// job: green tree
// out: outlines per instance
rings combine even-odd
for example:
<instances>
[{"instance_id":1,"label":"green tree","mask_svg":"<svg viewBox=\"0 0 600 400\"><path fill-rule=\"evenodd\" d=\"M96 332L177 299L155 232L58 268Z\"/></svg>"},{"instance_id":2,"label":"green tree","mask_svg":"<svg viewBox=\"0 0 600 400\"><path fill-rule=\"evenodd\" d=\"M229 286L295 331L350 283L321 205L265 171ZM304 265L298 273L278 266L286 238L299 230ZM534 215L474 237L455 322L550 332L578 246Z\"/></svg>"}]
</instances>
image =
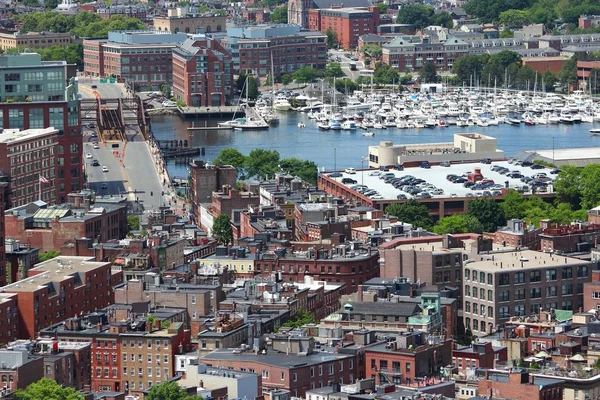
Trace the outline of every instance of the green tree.
<instances>
[{"instance_id":1,"label":"green tree","mask_svg":"<svg viewBox=\"0 0 600 400\"><path fill-rule=\"evenodd\" d=\"M382 15L386 14L388 10L388 6L384 3L375 3L374 6L378 7L380 15Z\"/></svg>"},{"instance_id":2,"label":"green tree","mask_svg":"<svg viewBox=\"0 0 600 400\"><path fill-rule=\"evenodd\" d=\"M351 95L354 91L358 89L358 87L357 83L356 83L350 79L346 78L340 78L342 79L337 79L335 82L335 89L339 92L341 92L347 95Z\"/></svg>"},{"instance_id":3,"label":"green tree","mask_svg":"<svg viewBox=\"0 0 600 400\"><path fill-rule=\"evenodd\" d=\"M293 176L297 176L304 181L312 184L316 184L317 180L317 176L318 170L317 166L314 162L306 160L301 160L297 158L286 158L281 160L279 165L283 171Z\"/></svg>"},{"instance_id":4,"label":"green tree","mask_svg":"<svg viewBox=\"0 0 600 400\"><path fill-rule=\"evenodd\" d=\"M581 207L586 210L596 207L600 204L600 164L590 164L585 166L581 172L582 195L581 202Z\"/></svg>"},{"instance_id":5,"label":"green tree","mask_svg":"<svg viewBox=\"0 0 600 400\"><path fill-rule=\"evenodd\" d=\"M238 178L245 179L245 172L244 168L246 163L246 156L244 155L236 149L229 148L222 149L216 159L214 159L214 165L230 165L236 168L237 172Z\"/></svg>"},{"instance_id":6,"label":"green tree","mask_svg":"<svg viewBox=\"0 0 600 400\"><path fill-rule=\"evenodd\" d=\"M284 24L288 22L287 16L288 12L288 7L289 6L285 5L277 8L271 13L270 18L270 22L275 23L280 23Z\"/></svg>"},{"instance_id":7,"label":"green tree","mask_svg":"<svg viewBox=\"0 0 600 400\"><path fill-rule=\"evenodd\" d=\"M399 74L397 69L385 63L381 62L376 62L375 67L373 75L373 79L375 83L382 84L391 84L395 82L399 82Z\"/></svg>"},{"instance_id":8,"label":"green tree","mask_svg":"<svg viewBox=\"0 0 600 400\"><path fill-rule=\"evenodd\" d=\"M72 387L63 387L53 380L43 378L40 380L31 384L25 389L21 389L17 390L16 395L17 400L83 400L84 396L78 393Z\"/></svg>"},{"instance_id":9,"label":"green tree","mask_svg":"<svg viewBox=\"0 0 600 400\"><path fill-rule=\"evenodd\" d=\"M474 55L466 55L459 58L454 62L453 67L453 71L456 76L459 83L462 84L468 85L473 77L476 75L480 75L483 68L484 63L484 59L482 56Z\"/></svg>"},{"instance_id":10,"label":"green tree","mask_svg":"<svg viewBox=\"0 0 600 400\"><path fill-rule=\"evenodd\" d=\"M128 229L130 231L134 230L138 230L140 227L140 220L139 216L135 215L131 215L127 217Z\"/></svg>"},{"instance_id":11,"label":"green tree","mask_svg":"<svg viewBox=\"0 0 600 400\"><path fill-rule=\"evenodd\" d=\"M313 314L303 309L297 311L295 316L287 321L283 325L284 327L299 328L305 325L310 324L316 324L317 322Z\"/></svg>"},{"instance_id":12,"label":"green tree","mask_svg":"<svg viewBox=\"0 0 600 400\"><path fill-rule=\"evenodd\" d=\"M484 22L491 22L497 20L502 12L512 9L524 10L532 4L533 4L534 0L469 0L464 6L465 11L469 14L479 19Z\"/></svg>"},{"instance_id":13,"label":"green tree","mask_svg":"<svg viewBox=\"0 0 600 400\"><path fill-rule=\"evenodd\" d=\"M338 37L337 32L333 31L330 27L325 32L327 39L326 38L328 48L333 48L337 45L338 41Z\"/></svg>"},{"instance_id":14,"label":"green tree","mask_svg":"<svg viewBox=\"0 0 600 400\"><path fill-rule=\"evenodd\" d=\"M544 90L547 92L551 92L555 90L555 85L558 81L558 79L555 74L554 74L550 71L546 71L543 76Z\"/></svg>"},{"instance_id":15,"label":"green tree","mask_svg":"<svg viewBox=\"0 0 600 400\"><path fill-rule=\"evenodd\" d=\"M499 226L505 225L506 221L503 210L499 204L493 199L478 199L468 202L468 210L467 214L476 218L481 224L484 232L495 232Z\"/></svg>"},{"instance_id":16,"label":"green tree","mask_svg":"<svg viewBox=\"0 0 600 400\"><path fill-rule=\"evenodd\" d=\"M293 76L296 81L302 83L309 83L314 81L318 76L319 75L317 70L310 66L304 66L294 72Z\"/></svg>"},{"instance_id":17,"label":"green tree","mask_svg":"<svg viewBox=\"0 0 600 400\"><path fill-rule=\"evenodd\" d=\"M228 214L221 214L213 221L212 233L218 242L225 245L228 245L233 242L233 234L231 224L231 220Z\"/></svg>"},{"instance_id":18,"label":"green tree","mask_svg":"<svg viewBox=\"0 0 600 400\"><path fill-rule=\"evenodd\" d=\"M504 28L500 33L499 37L502 38L513 38L514 36L514 32L507 28Z\"/></svg>"},{"instance_id":19,"label":"green tree","mask_svg":"<svg viewBox=\"0 0 600 400\"><path fill-rule=\"evenodd\" d=\"M554 186L557 202L561 203L565 202L576 208L579 208L581 204L582 192L581 169L573 166L563 166L560 173L557 176Z\"/></svg>"},{"instance_id":20,"label":"green tree","mask_svg":"<svg viewBox=\"0 0 600 400\"><path fill-rule=\"evenodd\" d=\"M58 6L59 2L58 0L44 0L44 7L48 9L54 9Z\"/></svg>"},{"instance_id":21,"label":"green tree","mask_svg":"<svg viewBox=\"0 0 600 400\"><path fill-rule=\"evenodd\" d=\"M412 224L414 228L420 227L428 230L432 228L432 220L429 215L427 207L423 204L418 203L415 199L411 199L404 203L397 203L389 206L384 210L388 214L397 217L399 221Z\"/></svg>"},{"instance_id":22,"label":"green tree","mask_svg":"<svg viewBox=\"0 0 600 400\"><path fill-rule=\"evenodd\" d=\"M427 61L423 66L421 70L419 76L420 74L421 82L424 83L437 83L438 81L438 76L436 71L435 64L431 61Z\"/></svg>"},{"instance_id":23,"label":"green tree","mask_svg":"<svg viewBox=\"0 0 600 400\"><path fill-rule=\"evenodd\" d=\"M153 385L148 392L148 394L144 396L144 400L200 400L203 398L201 396L193 395L188 395L186 391L180 386L175 382L164 382L159 384Z\"/></svg>"},{"instance_id":24,"label":"green tree","mask_svg":"<svg viewBox=\"0 0 600 400\"><path fill-rule=\"evenodd\" d=\"M515 190L509 189L506 193L501 204L506 220L513 219L519 219L523 217L525 210L525 200L523 196Z\"/></svg>"},{"instance_id":25,"label":"green tree","mask_svg":"<svg viewBox=\"0 0 600 400\"><path fill-rule=\"evenodd\" d=\"M532 24L532 19L531 14L529 10L520 10L512 9L500 13L499 18L499 22L506 27L511 28L519 28L525 25Z\"/></svg>"},{"instance_id":26,"label":"green tree","mask_svg":"<svg viewBox=\"0 0 600 400\"><path fill-rule=\"evenodd\" d=\"M416 29L421 29L430 25L430 20L434 15L434 8L429 6L414 4L408 5L402 6L399 10L397 18L396 23L401 24L407 24L415 26Z\"/></svg>"},{"instance_id":27,"label":"green tree","mask_svg":"<svg viewBox=\"0 0 600 400\"><path fill-rule=\"evenodd\" d=\"M473 216L465 214L458 214L442 218L433 228L433 232L441 235L449 233L483 233L483 228L480 222Z\"/></svg>"},{"instance_id":28,"label":"green tree","mask_svg":"<svg viewBox=\"0 0 600 400\"><path fill-rule=\"evenodd\" d=\"M444 27L450 29L452 29L454 25L452 16L447 12L445 11L441 11L441 12L434 14L430 19L430 25L435 25Z\"/></svg>"},{"instance_id":29,"label":"green tree","mask_svg":"<svg viewBox=\"0 0 600 400\"><path fill-rule=\"evenodd\" d=\"M59 256L60 254L60 252L56 250L49 250L44 252L39 255L39 261L42 262L52 259Z\"/></svg>"},{"instance_id":30,"label":"green tree","mask_svg":"<svg viewBox=\"0 0 600 400\"><path fill-rule=\"evenodd\" d=\"M324 74L325 77L329 77L331 78L336 77L341 77L345 76L345 75L341 67L341 64L337 62L332 62L327 64Z\"/></svg>"},{"instance_id":31,"label":"green tree","mask_svg":"<svg viewBox=\"0 0 600 400\"><path fill-rule=\"evenodd\" d=\"M577 72L577 60L575 55L568 60L564 62L559 75L560 77L560 82L563 87L569 88L574 85L576 85L578 81Z\"/></svg>"},{"instance_id":32,"label":"green tree","mask_svg":"<svg viewBox=\"0 0 600 400\"><path fill-rule=\"evenodd\" d=\"M39 1L37 0L23 0L22 2L24 6L29 7L40 7L41 5Z\"/></svg>"},{"instance_id":33,"label":"green tree","mask_svg":"<svg viewBox=\"0 0 600 400\"><path fill-rule=\"evenodd\" d=\"M380 46L373 44L367 44L363 46L362 46L360 50L361 51L363 55L377 59L381 57L382 53L382 49Z\"/></svg>"},{"instance_id":34,"label":"green tree","mask_svg":"<svg viewBox=\"0 0 600 400\"><path fill-rule=\"evenodd\" d=\"M289 74L283 74L285 75L281 75L280 80L283 85L286 86L293 82L293 77Z\"/></svg>"},{"instance_id":35,"label":"green tree","mask_svg":"<svg viewBox=\"0 0 600 400\"><path fill-rule=\"evenodd\" d=\"M274 150L259 149L255 149L251 151L246 159L245 167L249 177L257 177L262 178L270 176L272 177L279 169L279 165L280 155L278 151Z\"/></svg>"}]
</instances>

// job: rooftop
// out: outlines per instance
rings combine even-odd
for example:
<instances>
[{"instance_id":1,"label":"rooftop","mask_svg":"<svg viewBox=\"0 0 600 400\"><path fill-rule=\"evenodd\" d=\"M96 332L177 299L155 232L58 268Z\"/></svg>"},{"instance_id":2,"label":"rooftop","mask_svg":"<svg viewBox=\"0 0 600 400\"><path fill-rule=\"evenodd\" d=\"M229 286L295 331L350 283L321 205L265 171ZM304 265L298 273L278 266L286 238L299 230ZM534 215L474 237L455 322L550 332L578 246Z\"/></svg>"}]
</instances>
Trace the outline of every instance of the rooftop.
<instances>
[{"instance_id":1,"label":"rooftop","mask_svg":"<svg viewBox=\"0 0 600 400\"><path fill-rule=\"evenodd\" d=\"M587 265L589 262L574 258L555 255L551 253L540 252L529 250L515 252L497 253L493 255L481 256L482 260L469 263L467 268L474 270L482 270L487 272L498 271L507 271L538 268L547 268L566 265Z\"/></svg>"},{"instance_id":2,"label":"rooftop","mask_svg":"<svg viewBox=\"0 0 600 400\"><path fill-rule=\"evenodd\" d=\"M104 266L111 265L107 262L95 262L93 257L65 256L60 256L38 264L28 272L31 274L35 273L37 274L8 285L1 288L5 292L28 292L49 284L53 282L61 281L79 273L85 273Z\"/></svg>"},{"instance_id":3,"label":"rooftop","mask_svg":"<svg viewBox=\"0 0 600 400\"><path fill-rule=\"evenodd\" d=\"M346 359L355 356L348 354L332 353L320 352L307 355L299 356L295 354L291 354L287 355L283 353L270 352L267 354L256 354L252 352L246 352L238 354L233 353L230 349L221 349L212 352L204 356L201 360L203 362L210 362L211 360L220 361L243 362L241 361L251 362L255 364L262 364L275 366L280 368L291 369L299 367L321 364L327 362Z\"/></svg>"},{"instance_id":4,"label":"rooftop","mask_svg":"<svg viewBox=\"0 0 600 400\"><path fill-rule=\"evenodd\" d=\"M58 132L55 128L49 127L50 128L21 130L17 129L4 129L0 137L0 143L14 144L22 141L26 141L34 139L45 136L51 134L57 134Z\"/></svg>"}]
</instances>

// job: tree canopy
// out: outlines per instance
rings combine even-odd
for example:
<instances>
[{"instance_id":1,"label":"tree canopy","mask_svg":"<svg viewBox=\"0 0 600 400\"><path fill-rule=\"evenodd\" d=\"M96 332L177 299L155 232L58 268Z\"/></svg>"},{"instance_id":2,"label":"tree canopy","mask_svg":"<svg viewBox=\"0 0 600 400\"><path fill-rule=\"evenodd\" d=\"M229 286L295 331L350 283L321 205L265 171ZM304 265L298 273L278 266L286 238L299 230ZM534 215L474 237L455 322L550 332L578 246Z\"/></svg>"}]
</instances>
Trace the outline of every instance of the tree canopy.
<instances>
[{"instance_id":1,"label":"tree canopy","mask_svg":"<svg viewBox=\"0 0 600 400\"><path fill-rule=\"evenodd\" d=\"M331 62L327 64L324 74L325 77L329 77L331 78L336 77L341 77L345 76L345 75L341 67L341 64L337 62Z\"/></svg>"},{"instance_id":2,"label":"tree canopy","mask_svg":"<svg viewBox=\"0 0 600 400\"><path fill-rule=\"evenodd\" d=\"M498 202L492 199L477 199L469 202L467 215L474 217L479 221L484 232L495 232L499 226L504 226L506 222L506 219L504 215L504 211Z\"/></svg>"},{"instance_id":3,"label":"tree canopy","mask_svg":"<svg viewBox=\"0 0 600 400\"><path fill-rule=\"evenodd\" d=\"M407 24L414 25L417 29L421 29L431 25L437 25L449 28L453 28L453 22L452 18L448 12L444 11L436 13L434 8L430 6L417 4L403 5L399 10L397 20L396 22L400 24Z\"/></svg>"},{"instance_id":4,"label":"tree canopy","mask_svg":"<svg viewBox=\"0 0 600 400\"><path fill-rule=\"evenodd\" d=\"M212 233L218 242L222 244L227 245L233 242L233 235L230 216L226 214L221 214L213 221Z\"/></svg>"},{"instance_id":5,"label":"tree canopy","mask_svg":"<svg viewBox=\"0 0 600 400\"><path fill-rule=\"evenodd\" d=\"M64 387L64 388L55 381L43 377L41 380L31 384L25 389L19 389L16 393L17 400L83 400L84 396L78 393L72 387Z\"/></svg>"},{"instance_id":6,"label":"tree canopy","mask_svg":"<svg viewBox=\"0 0 600 400\"><path fill-rule=\"evenodd\" d=\"M373 77L374 82L378 84L391 84L395 82L398 83L399 81L399 74L397 69L385 63L381 62L376 62Z\"/></svg>"},{"instance_id":7,"label":"tree canopy","mask_svg":"<svg viewBox=\"0 0 600 400\"><path fill-rule=\"evenodd\" d=\"M282 325L285 327L298 328L308 324L314 324L318 322L311 313L303 309L301 309L296 312L295 316L287 321Z\"/></svg>"},{"instance_id":8,"label":"tree canopy","mask_svg":"<svg viewBox=\"0 0 600 400\"><path fill-rule=\"evenodd\" d=\"M39 261L42 262L55 258L59 256L60 256L60 252L56 250L47 250L39 255Z\"/></svg>"},{"instance_id":9,"label":"tree canopy","mask_svg":"<svg viewBox=\"0 0 600 400\"><path fill-rule=\"evenodd\" d=\"M270 22L275 23L280 23L284 24L288 22L287 16L288 12L288 7L289 6L285 5L274 9L270 16Z\"/></svg>"},{"instance_id":10,"label":"tree canopy","mask_svg":"<svg viewBox=\"0 0 600 400\"><path fill-rule=\"evenodd\" d=\"M382 47L374 44L367 44L363 46L362 46L360 50L365 56L368 56L376 59L381 57L382 53Z\"/></svg>"},{"instance_id":11,"label":"tree canopy","mask_svg":"<svg viewBox=\"0 0 600 400\"><path fill-rule=\"evenodd\" d=\"M440 235L444 234L467 233L483 233L483 227L479 220L472 215L464 214L457 214L443 218L433 227L433 232Z\"/></svg>"},{"instance_id":12,"label":"tree canopy","mask_svg":"<svg viewBox=\"0 0 600 400\"><path fill-rule=\"evenodd\" d=\"M304 66L294 72L293 76L296 81L302 83L308 83L312 82L319 77L319 72L311 66Z\"/></svg>"},{"instance_id":13,"label":"tree canopy","mask_svg":"<svg viewBox=\"0 0 600 400\"><path fill-rule=\"evenodd\" d=\"M427 207L423 204L419 203L414 199L410 199L405 203L398 203L388 206L384 211L391 216L396 216L399 221L411 224L415 228L420 227L429 230L433 225L431 217L429 215Z\"/></svg>"},{"instance_id":14,"label":"tree canopy","mask_svg":"<svg viewBox=\"0 0 600 400\"><path fill-rule=\"evenodd\" d=\"M338 41L338 37L337 32L333 31L330 27L325 32L327 39L326 41L329 48L333 48L337 45Z\"/></svg>"},{"instance_id":15,"label":"tree canopy","mask_svg":"<svg viewBox=\"0 0 600 400\"><path fill-rule=\"evenodd\" d=\"M202 397L197 395L188 395L186 391L180 386L175 382L164 382L159 384L153 385L148 392L148 394L144 396L144 400L202 400Z\"/></svg>"},{"instance_id":16,"label":"tree canopy","mask_svg":"<svg viewBox=\"0 0 600 400\"><path fill-rule=\"evenodd\" d=\"M421 82L424 83L434 83L438 82L438 76L436 71L435 64L431 61L427 61L423 66L421 70L419 76L420 74Z\"/></svg>"}]
</instances>

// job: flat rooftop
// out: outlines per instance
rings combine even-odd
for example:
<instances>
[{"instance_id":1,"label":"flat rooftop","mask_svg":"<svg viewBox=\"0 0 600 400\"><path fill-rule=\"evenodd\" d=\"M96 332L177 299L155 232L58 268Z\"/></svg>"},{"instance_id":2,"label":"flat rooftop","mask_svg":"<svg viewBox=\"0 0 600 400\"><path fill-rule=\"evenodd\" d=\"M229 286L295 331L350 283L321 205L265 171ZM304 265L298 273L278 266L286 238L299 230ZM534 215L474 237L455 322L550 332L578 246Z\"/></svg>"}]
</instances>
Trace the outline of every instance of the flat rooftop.
<instances>
[{"instance_id":1,"label":"flat rooftop","mask_svg":"<svg viewBox=\"0 0 600 400\"><path fill-rule=\"evenodd\" d=\"M282 368L290 369L307 365L316 365L331 361L346 359L353 356L349 354L334 353L318 352L304 356L299 356L296 354L289 354L273 352L258 355L252 352L246 352L239 354L235 354L229 349L222 349L211 352L202 357L200 361L208 364L211 360L216 361L230 361L235 362L244 361L259 364L270 365Z\"/></svg>"},{"instance_id":2,"label":"flat rooftop","mask_svg":"<svg viewBox=\"0 0 600 400\"><path fill-rule=\"evenodd\" d=\"M484 164L480 162L453 164L449 167L444 167L435 165L428 169L417 167L406 168L402 171L392 170L383 173L391 173L398 178L409 175L422 179L445 192L441 195L432 195L432 198L467 197L468 192L474 196L481 195L483 190L472 190L458 183L453 183L445 179L447 175L452 174L460 176L468 172L474 172L476 168L480 168L484 178L493 180L497 184L503 185L508 180L510 188L518 188L527 185L518 178L510 178L490 169L493 165L497 165L505 167L512 171L519 171L524 176L532 176L538 173L546 173L549 177L553 177L549 173L552 169L547 168L534 170L529 167L517 166L504 161ZM399 194L403 194L409 199L415 197L387 183L378 176L372 176L369 174L379 170L375 169L370 170L359 170L354 174L350 174L340 171L343 176L336 178L329 177L342 184L343 178L350 178L356 180L357 184L343 184L348 187L363 184L369 188L377 191L386 200L395 200ZM547 190L550 191L550 185Z\"/></svg>"},{"instance_id":3,"label":"flat rooftop","mask_svg":"<svg viewBox=\"0 0 600 400\"><path fill-rule=\"evenodd\" d=\"M58 132L55 128L49 127L50 128L38 129L29 129L25 130L13 129L4 129L0 135L0 143L14 144L12 143L15 142L30 140L50 134L55 134Z\"/></svg>"},{"instance_id":4,"label":"flat rooftop","mask_svg":"<svg viewBox=\"0 0 600 400\"><path fill-rule=\"evenodd\" d=\"M63 256L60 256L38 264L34 268L30 270L30 273L37 273L37 275L31 276L17 282L2 287L3 292L29 292L34 290L41 286L45 286L52 282L59 282L70 277L75 273L84 273L111 264L108 262L95 262L93 257Z\"/></svg>"},{"instance_id":5,"label":"flat rooftop","mask_svg":"<svg viewBox=\"0 0 600 400\"><path fill-rule=\"evenodd\" d=\"M499 253L491 255L484 255L485 259L466 264L465 268L473 270L479 270L487 272L498 271L507 271L522 270L553 267L567 265L587 265L590 263L576 258L555 255L550 253L539 252L530 250L524 250L526 251Z\"/></svg>"}]
</instances>

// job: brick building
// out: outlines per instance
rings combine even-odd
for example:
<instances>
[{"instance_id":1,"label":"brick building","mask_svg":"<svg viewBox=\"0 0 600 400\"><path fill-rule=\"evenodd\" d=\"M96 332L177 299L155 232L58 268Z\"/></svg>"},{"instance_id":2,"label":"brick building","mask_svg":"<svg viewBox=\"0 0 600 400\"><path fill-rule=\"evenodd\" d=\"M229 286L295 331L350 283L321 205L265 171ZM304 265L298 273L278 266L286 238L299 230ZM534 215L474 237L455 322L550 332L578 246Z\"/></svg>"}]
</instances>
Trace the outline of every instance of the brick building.
<instances>
[{"instance_id":1,"label":"brick building","mask_svg":"<svg viewBox=\"0 0 600 400\"><path fill-rule=\"evenodd\" d=\"M237 170L231 166L216 166L210 165L203 161L199 160L194 160L189 164L190 174L190 180L188 196L192 204L192 209L196 215L200 215L198 211L199 203L206 203L211 201L212 193L219 190L226 185L235 187L237 180Z\"/></svg>"},{"instance_id":2,"label":"brick building","mask_svg":"<svg viewBox=\"0 0 600 400\"><path fill-rule=\"evenodd\" d=\"M31 354L26 350L14 350L2 349L0 352L0 376L3 388L0 389L0 395L5 395L19 389L24 389L29 385L43 379L43 358Z\"/></svg>"},{"instance_id":3,"label":"brick building","mask_svg":"<svg viewBox=\"0 0 600 400\"><path fill-rule=\"evenodd\" d=\"M587 311L593 309L600 310L600 270L593 270L591 273L591 281L584 283L583 294L583 309Z\"/></svg>"},{"instance_id":4,"label":"brick building","mask_svg":"<svg viewBox=\"0 0 600 400\"><path fill-rule=\"evenodd\" d=\"M5 231L8 236L26 243L43 251L58 249L64 244L71 241L75 238L89 238L102 241L124 238L128 230L126 199L110 200L105 203L98 201L93 204L91 194L81 193L68 195L68 203L58 206L51 206L41 205L37 202L31 203L10 209L5 216Z\"/></svg>"},{"instance_id":5,"label":"brick building","mask_svg":"<svg viewBox=\"0 0 600 400\"><path fill-rule=\"evenodd\" d=\"M383 62L401 71L413 71L421 69L425 63L429 61L434 63L437 71L450 70L457 59L464 55L469 54L469 44L461 39L451 37L447 40L443 42L433 42L429 37L425 36L420 42L414 42L404 37L397 37L387 44L382 45L382 62Z\"/></svg>"},{"instance_id":6,"label":"brick building","mask_svg":"<svg viewBox=\"0 0 600 400\"><path fill-rule=\"evenodd\" d=\"M550 220L542 220L540 223L541 233L539 234L540 242L540 250L546 252L561 252L566 253L588 251L597 243L600 236L600 225L583 223L576 223L568 225L553 225Z\"/></svg>"},{"instance_id":7,"label":"brick building","mask_svg":"<svg viewBox=\"0 0 600 400\"><path fill-rule=\"evenodd\" d=\"M324 70L327 62L327 50L326 37L323 33L310 30L304 30L298 25L277 24L279 25L262 25L239 27L228 27L226 43L232 54L235 73L245 72L260 77L265 77L271 73L271 65L276 76L293 72L305 66L309 66L319 70Z\"/></svg>"},{"instance_id":8,"label":"brick building","mask_svg":"<svg viewBox=\"0 0 600 400\"><path fill-rule=\"evenodd\" d=\"M463 319L465 327L478 336L495 332L506 321L512 316L538 315L540 311L549 309L576 310L583 306L584 283L591 281L591 262L583 260L528 250L523 252L499 253L482 257L480 261L473 262L464 267L463 292Z\"/></svg>"},{"instance_id":9,"label":"brick building","mask_svg":"<svg viewBox=\"0 0 600 400\"><path fill-rule=\"evenodd\" d=\"M78 89L75 77L69 78L67 72L68 63L57 61L41 61L41 56L36 53L23 53L12 55L0 55L0 69L5 83L0 90L0 128L26 130L36 134L41 139L30 142L24 138L24 134L11 134L15 138L21 136L22 144L4 144L9 148L13 148L13 154L2 168L11 178L11 184L20 186L18 190L11 188L11 194L8 199L10 206L18 206L38 199L37 186L39 175L46 173L45 177L51 182L42 186L45 201L52 204L65 202L68 193L81 190L83 186L82 159L82 137L80 129ZM49 130L48 126L55 129L54 138L41 138L41 132ZM23 164L30 164L29 171L23 170ZM14 196L19 202L10 201ZM3 168L7 165L12 166L8 170ZM54 151L53 155L48 153L50 149Z\"/></svg>"},{"instance_id":10,"label":"brick building","mask_svg":"<svg viewBox=\"0 0 600 400\"><path fill-rule=\"evenodd\" d=\"M135 90L157 90L162 84L172 82L172 50L187 38L186 34L154 31L110 31L107 39L88 39L83 41L83 59L85 72L93 76L113 76L132 85Z\"/></svg>"},{"instance_id":11,"label":"brick building","mask_svg":"<svg viewBox=\"0 0 600 400\"><path fill-rule=\"evenodd\" d=\"M188 7L180 7L175 9L168 9L168 16L154 16L153 21L154 29L159 31L177 33L179 32L188 34L222 32L226 30L226 24L227 20L226 16L212 15L200 15L188 13Z\"/></svg>"},{"instance_id":12,"label":"brick building","mask_svg":"<svg viewBox=\"0 0 600 400\"><path fill-rule=\"evenodd\" d=\"M53 46L66 46L73 42L73 37L68 33L44 32L32 32L22 33L17 31L11 32L0 32L0 49L5 51L9 49L24 48L36 49L47 48Z\"/></svg>"},{"instance_id":13,"label":"brick building","mask_svg":"<svg viewBox=\"0 0 600 400\"><path fill-rule=\"evenodd\" d=\"M119 5L105 6L96 8L95 12L103 19L108 19L114 16L123 16L129 18L135 18L140 20L144 22L150 22L153 13L151 9L148 5L140 4L135 4L125 5L117 4Z\"/></svg>"},{"instance_id":14,"label":"brick building","mask_svg":"<svg viewBox=\"0 0 600 400\"><path fill-rule=\"evenodd\" d=\"M441 368L451 363L452 357L452 339L441 340L434 337L429 337L423 332L413 331L415 332L403 332L396 336L396 341L381 343L368 347L365 352L365 358L366 378L376 378L376 384L391 383L397 385L416 382L416 378L430 377L436 375Z\"/></svg>"},{"instance_id":15,"label":"brick building","mask_svg":"<svg viewBox=\"0 0 600 400\"><path fill-rule=\"evenodd\" d=\"M19 338L19 323L18 300L18 296L13 293L0 293L0 307L1 315L3 315L3 321L0 325L0 343L5 344L15 339Z\"/></svg>"},{"instance_id":16,"label":"brick building","mask_svg":"<svg viewBox=\"0 0 600 400\"><path fill-rule=\"evenodd\" d=\"M68 257L60 256L39 264L28 272L29 277L3 287L4 293L13 293L17 295L18 327L20 338L36 338L40 330L58 320L101 308L113 303L114 299L112 286L111 263L97 262L85 257Z\"/></svg>"},{"instance_id":17,"label":"brick building","mask_svg":"<svg viewBox=\"0 0 600 400\"><path fill-rule=\"evenodd\" d=\"M220 42L208 36L198 33L173 49L172 63L173 87L173 96L182 101L188 106L199 107L216 107L228 105L232 101L234 87L233 74L234 74L232 58L229 52L222 46Z\"/></svg>"},{"instance_id":18,"label":"brick building","mask_svg":"<svg viewBox=\"0 0 600 400\"><path fill-rule=\"evenodd\" d=\"M466 369L473 368L495 369L496 366L496 362L507 362L507 347L495 346L490 342L475 342L468 346L458 346L452 351L453 363L459 370L464 372Z\"/></svg>"},{"instance_id":19,"label":"brick building","mask_svg":"<svg viewBox=\"0 0 600 400\"><path fill-rule=\"evenodd\" d=\"M507 226L499 229L493 233L484 233L484 238L491 238L495 244L499 244L503 246L514 247L526 247L531 250L539 250L540 246L540 240L539 236L543 229L532 226L528 226L526 222L516 219L507 221Z\"/></svg>"},{"instance_id":20,"label":"brick building","mask_svg":"<svg viewBox=\"0 0 600 400\"><path fill-rule=\"evenodd\" d=\"M312 352L312 346L305 351L301 350L291 350L288 355L284 352L270 351L265 354L254 354L254 352L244 352L237 354L228 349L217 350L202 357L202 361L209 366L252 372L262 375L261 387L259 387L259 394L265 390L285 388L290 391L291 396L303 397L306 391L318 387L326 386L328 382L353 383L359 376L357 372L359 367L357 357L353 354L346 354L341 351L336 353L328 352ZM284 342L288 342L287 337Z\"/></svg>"},{"instance_id":21,"label":"brick building","mask_svg":"<svg viewBox=\"0 0 600 400\"><path fill-rule=\"evenodd\" d=\"M62 342L73 343L91 343L91 387L93 391L104 392L129 391L129 394L143 396L143 392L155 384L170 380L175 374L175 355L191 350L191 342L190 331L186 328L186 323L182 322L180 312L171 309L157 310L146 310L145 315L133 313L131 307L114 306L108 309L92 313L80 318L71 318L60 324L56 324L42 331L42 335L56 338ZM148 311L156 318L150 322L146 322ZM164 329L159 328L164 321L170 321L168 328Z\"/></svg>"},{"instance_id":22,"label":"brick building","mask_svg":"<svg viewBox=\"0 0 600 400\"><path fill-rule=\"evenodd\" d=\"M563 381L558 378L552 378L544 376L535 376L530 374L524 370L517 370L513 372L511 371L507 373L503 372L486 372L484 378L478 380L478 391L479 395L493 396L493 398L500 399L533 400L563 400Z\"/></svg>"},{"instance_id":23,"label":"brick building","mask_svg":"<svg viewBox=\"0 0 600 400\"><path fill-rule=\"evenodd\" d=\"M376 28L379 24L379 8L373 6L366 8L341 8L319 9L312 9L308 11L308 26L310 30L325 32L331 29L337 36L337 44L347 50L352 50L358 48L359 37L365 34L376 33Z\"/></svg>"},{"instance_id":24,"label":"brick building","mask_svg":"<svg viewBox=\"0 0 600 400\"><path fill-rule=\"evenodd\" d=\"M5 241L6 261L6 281L1 284L12 283L27 276L27 271L39 262L39 248L33 248L27 243L21 243L20 241L13 239L8 239Z\"/></svg>"}]
</instances>

